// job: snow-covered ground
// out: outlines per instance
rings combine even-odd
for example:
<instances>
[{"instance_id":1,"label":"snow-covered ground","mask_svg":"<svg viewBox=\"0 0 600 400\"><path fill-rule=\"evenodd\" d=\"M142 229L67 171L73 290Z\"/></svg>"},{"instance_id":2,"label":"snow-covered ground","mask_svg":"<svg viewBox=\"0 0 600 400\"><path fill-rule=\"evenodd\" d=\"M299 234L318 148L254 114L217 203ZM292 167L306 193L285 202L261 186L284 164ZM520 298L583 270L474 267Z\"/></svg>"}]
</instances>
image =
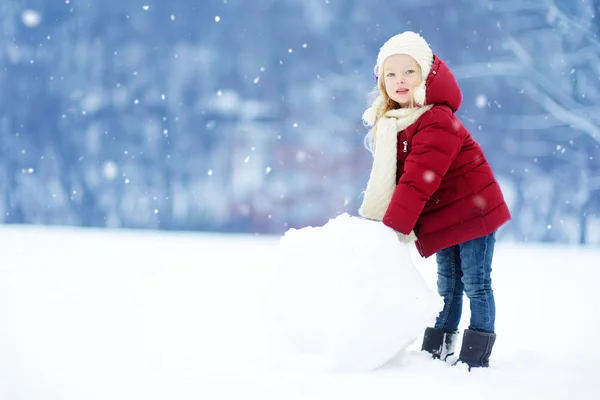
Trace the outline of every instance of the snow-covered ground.
<instances>
[{"instance_id":1,"label":"snow-covered ground","mask_svg":"<svg viewBox=\"0 0 600 400\"><path fill-rule=\"evenodd\" d=\"M272 340L263 327L265 296L280 265L278 237L119 231L3 226L0 231L0 400L106 399L324 399L454 399L475 398L498 399L600 399L600 301L595 288L600 278L600 249L498 243L493 274L497 308L497 341L489 369L468 371L462 367L451 367L417 352L421 339L376 371L353 373L334 373L274 368ZM412 259L431 289L435 287L435 258L422 259L411 249ZM469 322L468 301L465 301L463 327Z\"/></svg>"}]
</instances>

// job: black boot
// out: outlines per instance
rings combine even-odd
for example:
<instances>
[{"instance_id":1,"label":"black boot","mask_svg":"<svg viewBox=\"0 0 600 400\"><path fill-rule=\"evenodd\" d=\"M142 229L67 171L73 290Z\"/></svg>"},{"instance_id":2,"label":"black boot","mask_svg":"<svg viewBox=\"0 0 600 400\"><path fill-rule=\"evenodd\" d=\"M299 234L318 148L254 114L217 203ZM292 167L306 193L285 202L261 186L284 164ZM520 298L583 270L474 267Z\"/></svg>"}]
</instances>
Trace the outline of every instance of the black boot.
<instances>
[{"instance_id":1,"label":"black boot","mask_svg":"<svg viewBox=\"0 0 600 400\"><path fill-rule=\"evenodd\" d=\"M495 333L480 332L467 329L464 333L463 340L458 362L463 362L469 365L469 370L474 367L489 367L489 360L496 338Z\"/></svg>"},{"instance_id":2,"label":"black boot","mask_svg":"<svg viewBox=\"0 0 600 400\"><path fill-rule=\"evenodd\" d=\"M426 351L431 354L433 358L446 361L447 357L454 355L455 351L456 343L458 332L446 332L442 329L427 327L425 332L421 351Z\"/></svg>"}]
</instances>

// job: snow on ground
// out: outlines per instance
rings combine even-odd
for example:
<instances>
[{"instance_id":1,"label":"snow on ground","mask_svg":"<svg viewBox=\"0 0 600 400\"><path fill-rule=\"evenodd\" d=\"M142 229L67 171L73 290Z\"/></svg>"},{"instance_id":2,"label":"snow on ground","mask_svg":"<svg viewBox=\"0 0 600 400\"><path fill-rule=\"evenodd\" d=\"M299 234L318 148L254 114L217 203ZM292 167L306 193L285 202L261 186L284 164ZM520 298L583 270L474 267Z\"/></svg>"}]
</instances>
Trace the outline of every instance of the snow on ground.
<instances>
[{"instance_id":1,"label":"snow on ground","mask_svg":"<svg viewBox=\"0 0 600 400\"><path fill-rule=\"evenodd\" d=\"M472 371L435 361L418 352L420 339L385 365L372 372L351 373L303 372L274 367L272 339L264 327L264 303L272 278L277 276L279 237L271 237L4 226L0 228L0 272L0 399L199 399L389 399L407 398L432 399L463 399L470 396L492 399L599 399L600 393L596 380L600 377L600 348L597 341L600 324L600 303L595 286L600 278L600 249L537 245L497 244L493 275L497 307L497 341L489 369ZM411 249L412 259L431 289L435 287L435 258L422 259ZM468 301L465 301L463 328L468 324Z\"/></svg>"}]
</instances>

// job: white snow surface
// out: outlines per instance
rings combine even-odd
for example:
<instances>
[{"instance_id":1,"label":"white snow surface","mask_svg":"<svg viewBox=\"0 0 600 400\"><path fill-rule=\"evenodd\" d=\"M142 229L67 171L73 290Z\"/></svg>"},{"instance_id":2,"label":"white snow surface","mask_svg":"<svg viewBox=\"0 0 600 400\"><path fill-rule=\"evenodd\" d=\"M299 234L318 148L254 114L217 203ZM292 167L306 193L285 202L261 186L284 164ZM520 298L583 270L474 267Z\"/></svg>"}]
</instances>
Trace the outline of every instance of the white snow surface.
<instances>
[{"instance_id":1,"label":"white snow surface","mask_svg":"<svg viewBox=\"0 0 600 400\"><path fill-rule=\"evenodd\" d=\"M600 300L595 286L600 279L600 249L554 245L497 243L493 276L497 310L497 339L490 368L470 371L434 360L419 351L421 336L402 351L405 330L425 323L414 309L402 308L402 301L415 305L426 304L409 297L407 288L429 299L436 285L436 258L421 259L410 246L410 265L402 245L387 247L391 235L369 223L359 238L349 238L358 222L343 217L326 229L300 229L282 237L15 226L0 226L0 400L109 399L306 399L331 400L416 398L421 399L599 399L600 355ZM375 338L399 341L383 343L381 356L371 357L366 344ZM371 370L393 348L399 349L392 359ZM390 318L369 318L371 307L377 308ZM461 329L469 324L468 302L466 298ZM283 342L302 343L283 349L274 336L279 335ZM430 291L423 289L413 271L420 273ZM372 250L373 262L365 269L364 258ZM432 318L429 306L423 305L423 319ZM310 289L303 303L296 295ZM283 318L279 312L286 309L295 311ZM314 325L332 315L332 320L322 325ZM397 299L389 294L398 287ZM337 230L341 237L328 236Z\"/></svg>"}]
</instances>

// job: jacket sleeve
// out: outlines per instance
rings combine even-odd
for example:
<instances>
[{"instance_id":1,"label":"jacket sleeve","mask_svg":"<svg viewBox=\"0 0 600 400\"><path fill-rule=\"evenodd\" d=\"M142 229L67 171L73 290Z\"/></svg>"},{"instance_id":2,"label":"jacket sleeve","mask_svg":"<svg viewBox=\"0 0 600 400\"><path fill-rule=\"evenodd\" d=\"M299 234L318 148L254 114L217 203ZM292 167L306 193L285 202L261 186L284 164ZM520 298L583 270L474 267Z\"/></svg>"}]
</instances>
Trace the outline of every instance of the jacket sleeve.
<instances>
[{"instance_id":1,"label":"jacket sleeve","mask_svg":"<svg viewBox=\"0 0 600 400\"><path fill-rule=\"evenodd\" d=\"M413 229L425 205L434 192L438 189L444 176L447 172L459 152L462 145L462 137L459 124L455 124L453 116L443 109L437 111L434 107L430 116L417 131L412 140L412 148L405 162L404 171L395 189L391 200L383 219L384 224L401 233L408 235Z\"/></svg>"}]
</instances>

